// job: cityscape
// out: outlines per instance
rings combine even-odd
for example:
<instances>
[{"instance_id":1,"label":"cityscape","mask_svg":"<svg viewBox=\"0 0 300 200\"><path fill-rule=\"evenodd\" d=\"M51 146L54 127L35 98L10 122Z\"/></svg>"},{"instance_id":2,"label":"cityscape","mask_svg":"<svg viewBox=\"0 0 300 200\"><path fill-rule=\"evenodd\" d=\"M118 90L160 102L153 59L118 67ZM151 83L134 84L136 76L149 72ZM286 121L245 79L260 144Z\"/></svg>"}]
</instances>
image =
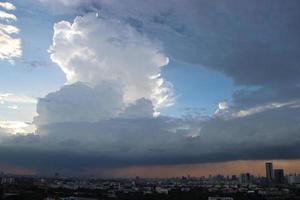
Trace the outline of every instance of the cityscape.
<instances>
[{"instance_id":1,"label":"cityscape","mask_svg":"<svg viewBox=\"0 0 300 200\"><path fill-rule=\"evenodd\" d=\"M1 173L0 199L7 200L13 199L32 200L82 200L121 199L132 200L155 199L159 200L170 199L229 200L241 200L245 199L256 200L291 199L300 199L300 174L284 174L284 169L273 169L273 163L269 162L265 164L266 173L265 176L259 177L246 173L242 173L238 175L227 176L221 175L210 175L207 177L196 177L186 176L162 179L156 178L144 178L140 177L130 178L116 178L112 179L64 177L57 173L50 177L28 176L18 176Z\"/></svg>"},{"instance_id":2,"label":"cityscape","mask_svg":"<svg viewBox=\"0 0 300 200\"><path fill-rule=\"evenodd\" d=\"M0 0L0 200L300 200L300 0Z\"/></svg>"}]
</instances>

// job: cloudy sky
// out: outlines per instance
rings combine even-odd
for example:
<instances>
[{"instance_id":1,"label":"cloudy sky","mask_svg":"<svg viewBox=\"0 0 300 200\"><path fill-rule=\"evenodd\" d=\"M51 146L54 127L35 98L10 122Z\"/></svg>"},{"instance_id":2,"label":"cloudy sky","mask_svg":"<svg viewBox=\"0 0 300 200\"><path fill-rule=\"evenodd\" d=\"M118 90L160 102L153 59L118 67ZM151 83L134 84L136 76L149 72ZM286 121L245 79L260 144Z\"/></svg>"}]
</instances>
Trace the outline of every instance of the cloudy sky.
<instances>
[{"instance_id":1,"label":"cloudy sky","mask_svg":"<svg viewBox=\"0 0 300 200\"><path fill-rule=\"evenodd\" d=\"M190 174L199 175L222 172L230 174L245 170L258 174L262 173L263 161L273 160L290 171L300 171L300 58L300 2L296 0L285 1L281 0L230 0L226 1L212 0L56 0L0 0L0 170L15 173L38 174L50 174L56 171L67 174L96 174L102 176L133 176L137 175L170 176Z\"/></svg>"}]
</instances>

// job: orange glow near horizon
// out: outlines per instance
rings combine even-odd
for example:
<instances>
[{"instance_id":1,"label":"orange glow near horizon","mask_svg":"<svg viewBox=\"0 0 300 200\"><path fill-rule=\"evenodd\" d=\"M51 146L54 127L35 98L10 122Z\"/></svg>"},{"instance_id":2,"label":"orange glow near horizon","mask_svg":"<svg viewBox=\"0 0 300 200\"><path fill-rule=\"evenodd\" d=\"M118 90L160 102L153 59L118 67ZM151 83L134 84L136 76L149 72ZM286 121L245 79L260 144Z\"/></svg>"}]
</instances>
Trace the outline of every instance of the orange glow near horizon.
<instances>
[{"instance_id":1,"label":"orange glow near horizon","mask_svg":"<svg viewBox=\"0 0 300 200\"><path fill-rule=\"evenodd\" d=\"M173 165L164 165L142 166L134 166L121 168L103 169L96 168L84 170L81 174L80 172L76 175L86 175L88 176L93 175L97 177L121 177L125 178L138 176L146 178L165 178L186 176L190 175L196 177L221 174L226 176L227 175L239 175L240 173L247 172L259 176L265 176L265 162L273 162L273 169L281 168L285 170L285 174L289 174L300 173L300 160L252 160L250 161L234 161L214 163L193 164ZM7 173L19 175L35 175L37 170L28 168L15 166L6 164L0 163L0 171Z\"/></svg>"},{"instance_id":2,"label":"orange glow near horizon","mask_svg":"<svg viewBox=\"0 0 300 200\"><path fill-rule=\"evenodd\" d=\"M20 167L12 165L0 163L0 172L9 173L7 174L22 175L35 175L36 173L37 172L33 169L22 167Z\"/></svg>"},{"instance_id":3,"label":"orange glow near horizon","mask_svg":"<svg viewBox=\"0 0 300 200\"><path fill-rule=\"evenodd\" d=\"M135 166L123 168L109 169L103 170L95 169L87 170L89 174L93 174L97 176L112 177L133 177L138 176L146 178L167 178L171 177L192 176L197 177L220 174L225 175L238 175L244 172L248 172L254 175L261 176L265 176L265 162L273 162L273 169L281 168L285 170L285 174L300 173L300 160L252 160L250 161L233 161L216 163L194 164L177 165L149 166Z\"/></svg>"}]
</instances>

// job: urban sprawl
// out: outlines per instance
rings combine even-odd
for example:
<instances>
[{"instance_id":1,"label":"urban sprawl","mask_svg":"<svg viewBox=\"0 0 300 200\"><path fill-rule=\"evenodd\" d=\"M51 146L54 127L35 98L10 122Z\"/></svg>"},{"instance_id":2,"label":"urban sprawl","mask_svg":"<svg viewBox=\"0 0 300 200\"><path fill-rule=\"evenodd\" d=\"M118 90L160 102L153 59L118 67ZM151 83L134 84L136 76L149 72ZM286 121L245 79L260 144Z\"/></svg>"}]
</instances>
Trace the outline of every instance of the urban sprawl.
<instances>
[{"instance_id":1,"label":"urban sprawl","mask_svg":"<svg viewBox=\"0 0 300 200\"><path fill-rule=\"evenodd\" d=\"M273 163L265 163L266 175L262 177L253 176L249 173L245 173L229 176L219 175L204 177L194 177L188 176L164 179L154 179L138 177L123 179L72 178L63 177L56 173L53 177L22 176L10 175L1 173L0 200L83 200L110 199L131 200L175 200L180 199L187 200L191 199L204 200L265 200L282 199L291 200L300 199L300 174L285 174L283 169L273 169Z\"/></svg>"}]
</instances>

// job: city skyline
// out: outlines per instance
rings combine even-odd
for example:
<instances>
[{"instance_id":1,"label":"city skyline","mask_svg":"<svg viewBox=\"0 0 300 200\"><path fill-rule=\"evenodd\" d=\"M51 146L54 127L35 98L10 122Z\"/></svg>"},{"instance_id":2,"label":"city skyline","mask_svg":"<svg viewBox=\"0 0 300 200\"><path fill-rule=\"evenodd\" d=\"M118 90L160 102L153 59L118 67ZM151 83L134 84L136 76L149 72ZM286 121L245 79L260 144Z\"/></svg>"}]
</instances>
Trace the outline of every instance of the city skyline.
<instances>
[{"instance_id":1,"label":"city skyline","mask_svg":"<svg viewBox=\"0 0 300 200\"><path fill-rule=\"evenodd\" d=\"M300 173L300 28L298 20L300 16L300 2L296 0L247 0L243 1L233 0L226 1L212 0L71 0L0 0L0 171L19 174L45 175L57 172L65 175L127 177L131 176L152 177L197 176L213 174L232 174L249 173L264 176L266 172L264 163L271 162L286 173ZM281 177L282 171L276 171L277 177Z\"/></svg>"}]
</instances>

